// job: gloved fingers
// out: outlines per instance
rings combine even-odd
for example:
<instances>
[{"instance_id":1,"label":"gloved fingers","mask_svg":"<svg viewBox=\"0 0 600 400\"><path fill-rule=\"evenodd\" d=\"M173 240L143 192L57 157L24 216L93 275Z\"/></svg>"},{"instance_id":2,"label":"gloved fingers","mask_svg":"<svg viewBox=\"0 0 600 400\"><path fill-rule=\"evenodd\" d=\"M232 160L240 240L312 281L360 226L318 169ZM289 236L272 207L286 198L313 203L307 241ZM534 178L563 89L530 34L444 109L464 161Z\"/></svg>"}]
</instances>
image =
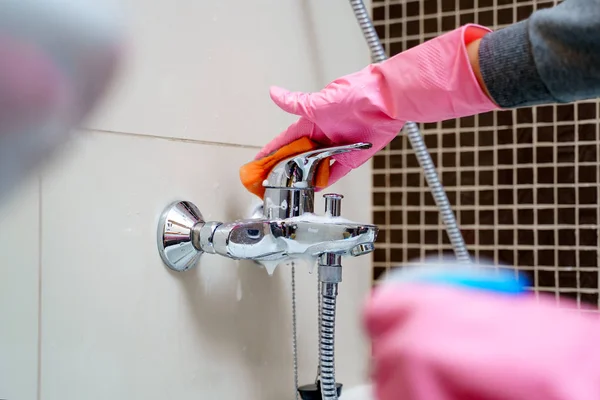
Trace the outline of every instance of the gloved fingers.
<instances>
[{"instance_id":1,"label":"gloved fingers","mask_svg":"<svg viewBox=\"0 0 600 400\"><path fill-rule=\"evenodd\" d=\"M291 92L286 89L276 86L270 87L270 96L273 102L280 108L284 111L288 113L300 116L307 117L305 110L299 106L302 102L306 101L308 94L300 92Z\"/></svg>"},{"instance_id":2,"label":"gloved fingers","mask_svg":"<svg viewBox=\"0 0 600 400\"><path fill-rule=\"evenodd\" d=\"M359 131L352 135L347 136L356 138L353 140L348 140L348 137L342 133L335 135L333 140L337 144L350 144L360 142L367 142L373 144L370 149L348 152L334 156L336 160L354 169L359 167L369 160L378 152L390 143L401 129L404 124L402 121L395 121L392 123L382 124L378 124L374 127L364 127ZM338 132L346 132L343 127L338 127Z\"/></svg>"},{"instance_id":3,"label":"gloved fingers","mask_svg":"<svg viewBox=\"0 0 600 400\"><path fill-rule=\"evenodd\" d=\"M282 147L290 143L294 140L289 132L289 128L282 132L274 138L268 143L258 152L254 158L254 160L258 160L267 156L273 153Z\"/></svg>"},{"instance_id":4,"label":"gloved fingers","mask_svg":"<svg viewBox=\"0 0 600 400\"><path fill-rule=\"evenodd\" d=\"M291 92L285 89L278 87L270 87L270 96L274 103L283 110L289 113L314 120L314 111L317 106L324 103L324 96L319 92L314 93L296 92Z\"/></svg>"},{"instance_id":5,"label":"gloved fingers","mask_svg":"<svg viewBox=\"0 0 600 400\"><path fill-rule=\"evenodd\" d=\"M336 161L330 168L329 178L328 182L328 186L331 186L350 172L352 171L352 168L342 164Z\"/></svg>"},{"instance_id":6,"label":"gloved fingers","mask_svg":"<svg viewBox=\"0 0 600 400\"><path fill-rule=\"evenodd\" d=\"M361 166L366 162L371 159L375 153L385 146L383 143L382 145L366 150L344 153L334 156L335 162L331 167L330 172L330 176L328 186L332 185L353 170Z\"/></svg>"},{"instance_id":7,"label":"gloved fingers","mask_svg":"<svg viewBox=\"0 0 600 400\"><path fill-rule=\"evenodd\" d=\"M288 127L288 128L273 139L259 151L259 153L255 156L255 160L257 160L273 153L282 147L302 137L312 138L316 127L312 122L304 118L300 118L300 119Z\"/></svg>"}]
</instances>

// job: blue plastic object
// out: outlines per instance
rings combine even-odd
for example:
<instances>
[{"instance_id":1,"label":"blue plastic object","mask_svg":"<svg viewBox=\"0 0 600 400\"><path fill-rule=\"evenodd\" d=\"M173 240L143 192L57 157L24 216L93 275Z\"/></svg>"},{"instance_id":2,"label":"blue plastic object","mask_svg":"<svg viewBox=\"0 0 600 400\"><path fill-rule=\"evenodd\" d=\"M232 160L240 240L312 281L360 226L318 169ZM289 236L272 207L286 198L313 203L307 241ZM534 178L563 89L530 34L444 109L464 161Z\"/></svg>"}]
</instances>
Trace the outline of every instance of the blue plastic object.
<instances>
[{"instance_id":1,"label":"blue plastic object","mask_svg":"<svg viewBox=\"0 0 600 400\"><path fill-rule=\"evenodd\" d=\"M390 274L387 279L390 282L407 284L412 283L456 286L471 289L488 291L509 294L520 294L526 292L530 283L527 277L512 270L504 269L494 269L484 266L458 264L454 261L439 262L426 264L425 266L408 266L401 269Z\"/></svg>"}]
</instances>

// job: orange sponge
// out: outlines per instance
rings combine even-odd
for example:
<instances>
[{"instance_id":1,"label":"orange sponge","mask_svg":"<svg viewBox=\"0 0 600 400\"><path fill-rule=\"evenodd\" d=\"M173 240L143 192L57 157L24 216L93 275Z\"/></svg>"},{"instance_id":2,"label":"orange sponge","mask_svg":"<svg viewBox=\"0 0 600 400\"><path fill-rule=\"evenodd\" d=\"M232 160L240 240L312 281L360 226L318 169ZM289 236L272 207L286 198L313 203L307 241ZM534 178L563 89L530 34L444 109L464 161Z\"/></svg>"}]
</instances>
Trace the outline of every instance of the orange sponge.
<instances>
[{"instance_id":1,"label":"orange sponge","mask_svg":"<svg viewBox=\"0 0 600 400\"><path fill-rule=\"evenodd\" d=\"M256 195L262 199L265 192L263 185L263 181L267 178L270 172L280 161L298 154L313 150L318 148L317 144L306 137L303 137L293 142L282 147L273 153L265 157L246 164L240 168L240 180L247 190ZM317 188L322 188L326 187L329 179L329 158L321 162L316 172L316 184Z\"/></svg>"}]
</instances>

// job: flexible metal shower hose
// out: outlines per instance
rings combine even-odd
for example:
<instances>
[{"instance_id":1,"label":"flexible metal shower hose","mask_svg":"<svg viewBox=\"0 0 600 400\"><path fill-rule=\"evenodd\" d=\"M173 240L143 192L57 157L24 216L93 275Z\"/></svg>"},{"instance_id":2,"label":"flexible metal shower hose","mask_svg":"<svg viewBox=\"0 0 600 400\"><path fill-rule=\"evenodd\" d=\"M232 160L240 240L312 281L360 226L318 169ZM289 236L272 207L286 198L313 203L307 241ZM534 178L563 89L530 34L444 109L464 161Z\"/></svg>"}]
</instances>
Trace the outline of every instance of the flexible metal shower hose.
<instances>
[{"instance_id":1,"label":"flexible metal shower hose","mask_svg":"<svg viewBox=\"0 0 600 400\"><path fill-rule=\"evenodd\" d=\"M466 245L447 196L441 183L434 164L418 128L417 124L413 122L407 122L404 127L411 145L414 151L430 189L432 195L437 206L456 257L459 262L470 263L471 261ZM362 0L350 0L351 6L372 54L373 61L378 63L386 60L387 56L374 27L367 10Z\"/></svg>"},{"instance_id":2,"label":"flexible metal shower hose","mask_svg":"<svg viewBox=\"0 0 600 400\"><path fill-rule=\"evenodd\" d=\"M335 348L334 350L335 336L336 302L337 288L337 283L322 283L324 287L321 292L321 309L319 347L320 367L320 376L323 400L333 400L337 399L337 391L335 379Z\"/></svg>"}]
</instances>

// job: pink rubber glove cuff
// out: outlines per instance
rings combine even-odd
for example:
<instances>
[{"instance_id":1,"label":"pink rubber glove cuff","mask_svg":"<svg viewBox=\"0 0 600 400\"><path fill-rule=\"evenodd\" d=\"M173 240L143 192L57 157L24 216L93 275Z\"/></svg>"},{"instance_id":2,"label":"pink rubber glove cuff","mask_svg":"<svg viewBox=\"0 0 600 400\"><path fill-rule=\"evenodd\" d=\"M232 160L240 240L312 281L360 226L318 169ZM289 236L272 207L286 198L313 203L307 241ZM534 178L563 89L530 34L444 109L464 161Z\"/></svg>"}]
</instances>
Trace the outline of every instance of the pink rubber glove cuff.
<instances>
[{"instance_id":1,"label":"pink rubber glove cuff","mask_svg":"<svg viewBox=\"0 0 600 400\"><path fill-rule=\"evenodd\" d=\"M469 24L406 51L374 67L374 72L380 73L388 83L390 108L394 112L390 116L395 119L419 122L434 122L487 112L499 108L482 90L472 69L465 45L465 34L468 29L477 28L491 33L487 28L473 24Z\"/></svg>"}]
</instances>

